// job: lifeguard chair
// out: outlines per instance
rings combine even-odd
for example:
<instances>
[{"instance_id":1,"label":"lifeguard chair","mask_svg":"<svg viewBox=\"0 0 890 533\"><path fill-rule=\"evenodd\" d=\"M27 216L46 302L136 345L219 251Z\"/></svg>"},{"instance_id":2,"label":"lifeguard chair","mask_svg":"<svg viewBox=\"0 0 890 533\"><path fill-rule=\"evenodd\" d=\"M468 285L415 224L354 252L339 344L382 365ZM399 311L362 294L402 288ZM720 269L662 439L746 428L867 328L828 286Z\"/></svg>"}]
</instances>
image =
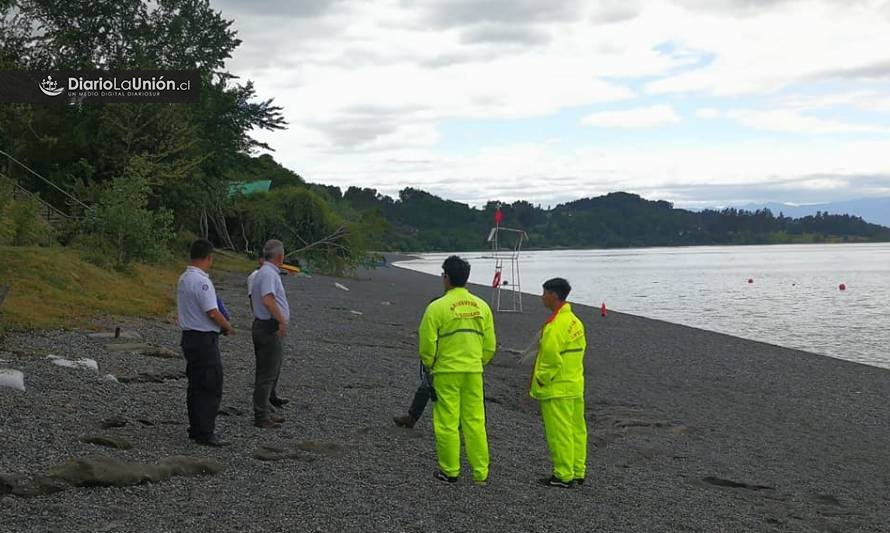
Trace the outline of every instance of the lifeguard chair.
<instances>
[{"instance_id":1,"label":"lifeguard chair","mask_svg":"<svg viewBox=\"0 0 890 533\"><path fill-rule=\"evenodd\" d=\"M528 240L528 234L522 230L500 226L503 219L503 213L498 209L495 214L496 225L491 230L487 240L491 243L492 257L495 263L495 270L492 282L492 305L496 312L522 312L521 280L519 259L523 242ZM509 279L504 278L506 265L509 265Z\"/></svg>"}]
</instances>

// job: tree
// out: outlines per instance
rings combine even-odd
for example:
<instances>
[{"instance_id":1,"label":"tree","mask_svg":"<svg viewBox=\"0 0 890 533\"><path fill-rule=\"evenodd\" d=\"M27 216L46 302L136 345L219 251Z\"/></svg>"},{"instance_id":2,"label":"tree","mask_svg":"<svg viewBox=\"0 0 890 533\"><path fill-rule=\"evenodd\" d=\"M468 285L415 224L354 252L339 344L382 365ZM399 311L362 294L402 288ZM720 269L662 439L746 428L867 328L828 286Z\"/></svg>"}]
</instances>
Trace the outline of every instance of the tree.
<instances>
[{"instance_id":1,"label":"tree","mask_svg":"<svg viewBox=\"0 0 890 533\"><path fill-rule=\"evenodd\" d=\"M269 99L258 99L252 81L241 82L225 70L225 63L240 43L231 27L232 22L210 7L209 0L99 0L92 2L69 2L61 0L6 0L0 20L0 65L30 69L198 69L203 84L200 104L137 104L3 107L0 116L0 142L17 157L60 188L96 201L107 183L125 174L135 157L147 170L149 209L171 209L178 227L197 231L202 220L224 221L222 207L228 191L229 171L239 156L266 146L251 137L254 129L279 129L286 126L280 108ZM56 191L23 171L12 176L59 207L65 207L64 198ZM224 226L216 233L226 234Z\"/></svg>"},{"instance_id":2,"label":"tree","mask_svg":"<svg viewBox=\"0 0 890 533\"><path fill-rule=\"evenodd\" d=\"M337 273L348 271L362 262L369 247L374 240L380 221L371 216L357 221L348 221L338 214L317 194L307 188L289 187L268 192L236 197L229 211L232 227L237 229L233 240L242 244L246 251L258 251L266 240L276 238L284 242L289 255L308 259L317 267Z\"/></svg>"},{"instance_id":3,"label":"tree","mask_svg":"<svg viewBox=\"0 0 890 533\"><path fill-rule=\"evenodd\" d=\"M107 263L116 268L124 268L134 260L156 261L164 258L168 250L168 244L173 240L172 213L167 210L150 210L148 176L152 166L140 157L135 157L129 162L125 174L116 178L103 187L95 207L88 211L83 223L81 243L87 243L93 259L100 263Z\"/></svg>"}]
</instances>

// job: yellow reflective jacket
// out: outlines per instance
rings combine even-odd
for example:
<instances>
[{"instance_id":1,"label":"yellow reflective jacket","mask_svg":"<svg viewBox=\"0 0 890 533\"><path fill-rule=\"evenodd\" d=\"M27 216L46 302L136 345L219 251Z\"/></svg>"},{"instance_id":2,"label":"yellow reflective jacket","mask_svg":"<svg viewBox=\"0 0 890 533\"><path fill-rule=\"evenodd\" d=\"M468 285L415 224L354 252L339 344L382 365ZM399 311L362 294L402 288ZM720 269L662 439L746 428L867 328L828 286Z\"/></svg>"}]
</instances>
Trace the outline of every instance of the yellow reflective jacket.
<instances>
[{"instance_id":1,"label":"yellow reflective jacket","mask_svg":"<svg viewBox=\"0 0 890 533\"><path fill-rule=\"evenodd\" d=\"M493 357L496 347L496 342L492 312L486 302L472 294L466 288L452 288L445 295L430 303L425 310L418 332L420 357L423 363L433 373L481 373L483 368Z\"/></svg>"},{"instance_id":2,"label":"yellow reflective jacket","mask_svg":"<svg viewBox=\"0 0 890 533\"><path fill-rule=\"evenodd\" d=\"M586 349L586 340L584 326L572 311L570 304L564 303L542 328L539 346L529 395L536 399L569 398L584 397L584 373L583 360Z\"/></svg>"}]
</instances>

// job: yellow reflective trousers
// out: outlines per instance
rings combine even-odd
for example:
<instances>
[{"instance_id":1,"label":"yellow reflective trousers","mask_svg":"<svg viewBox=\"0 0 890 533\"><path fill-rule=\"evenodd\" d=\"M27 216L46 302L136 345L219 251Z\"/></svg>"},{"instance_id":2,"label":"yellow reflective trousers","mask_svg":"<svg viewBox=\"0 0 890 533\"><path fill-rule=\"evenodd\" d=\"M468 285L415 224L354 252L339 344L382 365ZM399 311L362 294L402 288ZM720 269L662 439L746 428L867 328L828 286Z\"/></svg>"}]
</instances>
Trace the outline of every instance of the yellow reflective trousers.
<instances>
[{"instance_id":1,"label":"yellow reflective trousers","mask_svg":"<svg viewBox=\"0 0 890 533\"><path fill-rule=\"evenodd\" d=\"M487 480L489 472L489 453L486 432L482 373L436 373L433 383L437 398L433 410L433 424L435 435L439 469L448 477L458 477L460 473L460 433L463 432L466 457L471 467L475 481Z\"/></svg>"},{"instance_id":2,"label":"yellow reflective trousers","mask_svg":"<svg viewBox=\"0 0 890 533\"><path fill-rule=\"evenodd\" d=\"M554 476L564 482L586 478L587 438L587 429L584 411L585 405L583 396L576 398L557 398L540 400L540 404L546 438L552 461Z\"/></svg>"}]
</instances>

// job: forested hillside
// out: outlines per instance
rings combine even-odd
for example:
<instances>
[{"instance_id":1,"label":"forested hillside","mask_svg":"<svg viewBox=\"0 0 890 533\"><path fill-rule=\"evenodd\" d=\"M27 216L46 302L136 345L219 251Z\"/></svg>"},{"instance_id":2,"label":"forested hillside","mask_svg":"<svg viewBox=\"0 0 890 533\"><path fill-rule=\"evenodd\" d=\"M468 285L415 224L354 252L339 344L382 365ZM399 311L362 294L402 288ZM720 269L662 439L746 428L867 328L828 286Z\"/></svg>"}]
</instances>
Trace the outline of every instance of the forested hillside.
<instances>
[{"instance_id":1,"label":"forested hillside","mask_svg":"<svg viewBox=\"0 0 890 533\"><path fill-rule=\"evenodd\" d=\"M546 209L524 201L500 204L493 200L481 209L439 198L423 191L407 188L401 191L397 200L383 195L372 189L351 187L341 197L354 209L370 213L378 213L388 222L383 243L388 249L431 250L481 249L487 246L485 239L494 222L494 214L499 204L504 216L504 225L528 231L531 246L537 248L668 246L688 245L884 241L890 240L890 229L865 222L856 216L822 214L794 219L766 210L752 212L735 209L695 212L675 208L668 202L646 200L634 194L614 193L599 197L581 199Z\"/></svg>"}]
</instances>

